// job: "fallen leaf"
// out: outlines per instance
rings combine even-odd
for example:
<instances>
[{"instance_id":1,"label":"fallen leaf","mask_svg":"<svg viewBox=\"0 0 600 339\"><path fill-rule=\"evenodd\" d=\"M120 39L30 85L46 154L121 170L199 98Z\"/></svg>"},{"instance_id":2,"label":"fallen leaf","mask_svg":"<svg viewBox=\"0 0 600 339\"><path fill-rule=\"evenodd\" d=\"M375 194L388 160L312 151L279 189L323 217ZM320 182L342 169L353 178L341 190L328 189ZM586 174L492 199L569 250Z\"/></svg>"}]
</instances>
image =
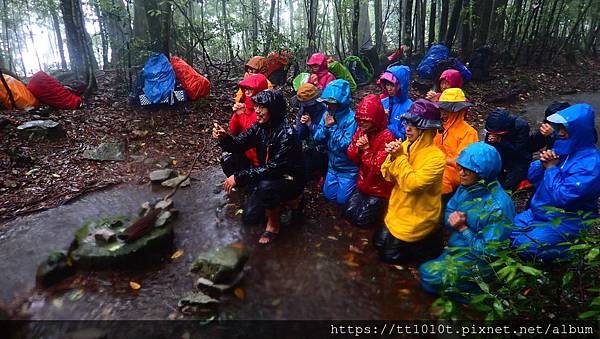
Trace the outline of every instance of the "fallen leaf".
<instances>
[{"instance_id":1,"label":"fallen leaf","mask_svg":"<svg viewBox=\"0 0 600 339\"><path fill-rule=\"evenodd\" d=\"M237 209L235 213L235 216L240 215L243 213L243 209Z\"/></svg>"},{"instance_id":2,"label":"fallen leaf","mask_svg":"<svg viewBox=\"0 0 600 339\"><path fill-rule=\"evenodd\" d=\"M278 306L280 304L281 300L280 298L276 298L278 299L274 299L271 304L273 305L271 306Z\"/></svg>"},{"instance_id":3,"label":"fallen leaf","mask_svg":"<svg viewBox=\"0 0 600 339\"><path fill-rule=\"evenodd\" d=\"M174 167L177 163L177 160L173 159L171 162Z\"/></svg>"},{"instance_id":4,"label":"fallen leaf","mask_svg":"<svg viewBox=\"0 0 600 339\"><path fill-rule=\"evenodd\" d=\"M164 132L156 132L157 135L161 136L165 134Z\"/></svg>"},{"instance_id":5,"label":"fallen leaf","mask_svg":"<svg viewBox=\"0 0 600 339\"><path fill-rule=\"evenodd\" d=\"M351 267L358 267L359 265L358 263L350 261L345 261L346 265L347 265Z\"/></svg>"},{"instance_id":6,"label":"fallen leaf","mask_svg":"<svg viewBox=\"0 0 600 339\"><path fill-rule=\"evenodd\" d=\"M336 241L339 239L333 236L328 236L327 238L332 240Z\"/></svg>"},{"instance_id":7,"label":"fallen leaf","mask_svg":"<svg viewBox=\"0 0 600 339\"><path fill-rule=\"evenodd\" d=\"M75 301L79 300L83 296L84 292L82 289L78 289L76 290L71 292L68 297L70 301Z\"/></svg>"},{"instance_id":8,"label":"fallen leaf","mask_svg":"<svg viewBox=\"0 0 600 339\"><path fill-rule=\"evenodd\" d=\"M141 285L139 283L132 281L130 281L129 284L132 289L137 290L141 288Z\"/></svg>"},{"instance_id":9,"label":"fallen leaf","mask_svg":"<svg viewBox=\"0 0 600 339\"><path fill-rule=\"evenodd\" d=\"M53 172L52 177L59 178L60 178L60 175L56 173L54 173Z\"/></svg>"},{"instance_id":10,"label":"fallen leaf","mask_svg":"<svg viewBox=\"0 0 600 339\"><path fill-rule=\"evenodd\" d=\"M316 243L315 246L316 248L320 248L321 244L320 242L318 243Z\"/></svg>"},{"instance_id":11,"label":"fallen leaf","mask_svg":"<svg viewBox=\"0 0 600 339\"><path fill-rule=\"evenodd\" d=\"M404 270L404 267L399 265L394 265L392 266L399 270Z\"/></svg>"},{"instance_id":12,"label":"fallen leaf","mask_svg":"<svg viewBox=\"0 0 600 339\"><path fill-rule=\"evenodd\" d=\"M411 291L410 289L399 289L398 292L399 295L402 296L407 296L413 293Z\"/></svg>"},{"instance_id":13,"label":"fallen leaf","mask_svg":"<svg viewBox=\"0 0 600 339\"><path fill-rule=\"evenodd\" d=\"M359 248L353 245L350 245L349 247L349 251L359 254L364 254L364 252Z\"/></svg>"},{"instance_id":14,"label":"fallen leaf","mask_svg":"<svg viewBox=\"0 0 600 339\"><path fill-rule=\"evenodd\" d=\"M176 259L183 255L184 251L179 249L171 255L171 259Z\"/></svg>"},{"instance_id":15,"label":"fallen leaf","mask_svg":"<svg viewBox=\"0 0 600 339\"><path fill-rule=\"evenodd\" d=\"M241 300L245 300L246 295L245 292L242 288L238 287L234 289L234 294L237 298Z\"/></svg>"},{"instance_id":16,"label":"fallen leaf","mask_svg":"<svg viewBox=\"0 0 600 339\"><path fill-rule=\"evenodd\" d=\"M57 308L61 308L63 306L63 302L62 298L54 298L52 302L53 306L55 306Z\"/></svg>"}]
</instances>

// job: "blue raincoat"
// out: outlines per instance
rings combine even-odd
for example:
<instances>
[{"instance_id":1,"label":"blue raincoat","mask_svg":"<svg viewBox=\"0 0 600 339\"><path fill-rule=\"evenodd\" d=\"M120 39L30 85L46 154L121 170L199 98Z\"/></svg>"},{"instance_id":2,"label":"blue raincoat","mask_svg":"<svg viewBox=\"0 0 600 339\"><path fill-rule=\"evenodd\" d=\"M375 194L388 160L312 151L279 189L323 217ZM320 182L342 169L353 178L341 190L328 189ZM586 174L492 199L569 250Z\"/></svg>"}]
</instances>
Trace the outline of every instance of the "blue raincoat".
<instances>
[{"instance_id":1,"label":"blue raincoat","mask_svg":"<svg viewBox=\"0 0 600 339\"><path fill-rule=\"evenodd\" d=\"M512 234L513 246L519 248L523 257L530 259L540 259L546 263L565 256L569 246L559 246L558 244L571 240L589 225L584 222L597 217L597 201L600 195L600 151L595 147L594 110L589 104L577 104L549 116L548 121L562 124L566 127L569 137L565 139L556 139L552 149L561 157L557 166L545 169L539 160L532 163L528 173L528 179L536 188L530 207L515 218L515 228Z\"/></svg>"},{"instance_id":2,"label":"blue raincoat","mask_svg":"<svg viewBox=\"0 0 600 339\"><path fill-rule=\"evenodd\" d=\"M495 251L494 245L510 237L512 221L516 214L513 202L497 180L502 165L500 156L494 147L482 142L476 142L468 146L462 151L457 159L458 165L476 172L481 180L472 186L460 186L447 205L444 217L445 224L451 232L448 247L439 258L423 263L419 268L422 288L431 293L437 293L451 286L464 291L476 290L476 285L466 279L476 270L484 277L490 274L490 269L485 260L493 258ZM456 231L448 223L449 215L457 210L466 214L466 222L467 228L461 232ZM459 279L453 284L452 274Z\"/></svg>"},{"instance_id":3,"label":"blue raincoat","mask_svg":"<svg viewBox=\"0 0 600 339\"><path fill-rule=\"evenodd\" d=\"M335 112L330 112L333 116L336 123L329 127L325 127L325 119L326 115L324 114L314 133L314 139L318 142L322 142L327 145L328 157L328 169L323 189L325 197L330 200L335 200L340 204L344 204L352 193L354 189L358 172L358 167L347 157L347 150L357 127L354 111L350 108L351 100L351 93L349 84L346 80L340 79L336 79L328 84L321 96L321 100L334 99L341 107Z\"/></svg>"},{"instance_id":4,"label":"blue raincoat","mask_svg":"<svg viewBox=\"0 0 600 339\"><path fill-rule=\"evenodd\" d=\"M385 109L389 111L389 120L388 129L393 133L395 137L405 139L405 127L399 118L409 109L413 102L408 96L409 94L410 77L411 73L410 68L406 66L392 66L383 73L390 73L398 82L399 89L395 96L382 99L382 103Z\"/></svg>"}]
</instances>

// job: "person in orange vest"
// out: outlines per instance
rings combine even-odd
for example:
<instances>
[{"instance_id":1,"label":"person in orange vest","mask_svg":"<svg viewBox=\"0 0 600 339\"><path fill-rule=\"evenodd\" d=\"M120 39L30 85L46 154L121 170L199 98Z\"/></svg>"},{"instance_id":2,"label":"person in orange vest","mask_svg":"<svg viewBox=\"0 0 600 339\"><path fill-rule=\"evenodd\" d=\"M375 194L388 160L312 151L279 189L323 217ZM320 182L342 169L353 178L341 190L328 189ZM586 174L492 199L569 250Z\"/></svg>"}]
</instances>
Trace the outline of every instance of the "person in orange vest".
<instances>
[{"instance_id":1,"label":"person in orange vest","mask_svg":"<svg viewBox=\"0 0 600 339\"><path fill-rule=\"evenodd\" d=\"M451 197L453 193L460 184L460 178L456 161L457 157L464 148L470 144L478 141L478 134L476 130L464 120L469 108L473 105L466 98L463 91L459 88L448 88L442 93L437 104L440 110L441 118L443 125L443 132L438 132L434 140L435 144L443 151L446 157L446 166L444 171L442 191L442 201L444 205Z\"/></svg>"}]
</instances>

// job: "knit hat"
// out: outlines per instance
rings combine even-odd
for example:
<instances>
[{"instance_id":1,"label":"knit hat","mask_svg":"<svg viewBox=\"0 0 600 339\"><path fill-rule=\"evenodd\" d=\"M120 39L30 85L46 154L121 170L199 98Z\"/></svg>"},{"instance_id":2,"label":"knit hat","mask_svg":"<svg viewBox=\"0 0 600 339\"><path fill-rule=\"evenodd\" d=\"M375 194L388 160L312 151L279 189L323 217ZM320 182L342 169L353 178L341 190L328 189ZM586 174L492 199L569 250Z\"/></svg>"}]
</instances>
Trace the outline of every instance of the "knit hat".
<instances>
[{"instance_id":1,"label":"knit hat","mask_svg":"<svg viewBox=\"0 0 600 339\"><path fill-rule=\"evenodd\" d=\"M442 109L451 112L457 112L465 108L473 106L470 102L467 102L464 92L459 88L449 88L443 91L438 101L438 106Z\"/></svg>"},{"instance_id":2,"label":"knit hat","mask_svg":"<svg viewBox=\"0 0 600 339\"><path fill-rule=\"evenodd\" d=\"M442 124L439 110L436 104L424 99L417 99L401 117L401 121L404 123L409 122L419 129L431 129L442 130Z\"/></svg>"},{"instance_id":3,"label":"knit hat","mask_svg":"<svg viewBox=\"0 0 600 339\"><path fill-rule=\"evenodd\" d=\"M317 87L309 83L305 83L300 86L297 92L297 99L299 105L304 107L309 106L315 103L320 94L320 92Z\"/></svg>"}]
</instances>

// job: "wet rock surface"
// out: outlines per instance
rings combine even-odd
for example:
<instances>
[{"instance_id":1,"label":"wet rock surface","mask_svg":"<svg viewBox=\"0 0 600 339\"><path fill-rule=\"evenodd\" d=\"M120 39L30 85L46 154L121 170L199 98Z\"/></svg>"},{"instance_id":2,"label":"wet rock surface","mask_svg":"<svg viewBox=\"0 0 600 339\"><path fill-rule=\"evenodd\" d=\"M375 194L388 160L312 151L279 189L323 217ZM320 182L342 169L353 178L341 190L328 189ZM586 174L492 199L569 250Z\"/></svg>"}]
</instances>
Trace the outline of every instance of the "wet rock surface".
<instances>
[{"instance_id":1,"label":"wet rock surface","mask_svg":"<svg viewBox=\"0 0 600 339\"><path fill-rule=\"evenodd\" d=\"M173 169L161 169L160 170L156 170L151 172L149 176L150 179L152 183L161 182L170 178L174 175L176 175Z\"/></svg>"},{"instance_id":2,"label":"wet rock surface","mask_svg":"<svg viewBox=\"0 0 600 339\"><path fill-rule=\"evenodd\" d=\"M32 120L18 126L17 130L25 136L29 138L43 138L51 140L58 139L65 137L66 133L59 123L51 120Z\"/></svg>"},{"instance_id":3,"label":"wet rock surface","mask_svg":"<svg viewBox=\"0 0 600 339\"><path fill-rule=\"evenodd\" d=\"M227 246L208 251L208 252L200 254L191 264L190 271L199 273L200 274L214 283L227 283L234 279L241 271L249 256L247 248L240 244L233 244Z\"/></svg>"},{"instance_id":4,"label":"wet rock surface","mask_svg":"<svg viewBox=\"0 0 600 339\"><path fill-rule=\"evenodd\" d=\"M265 226L243 226L233 207L228 214L221 208L229 202L223 192L215 194L212 190L225 178L217 166L197 176L200 180L188 189L179 191L173 198L174 205L180 210L180 215L173 221L174 231L173 247L151 265L138 264L128 268L111 268L107 270L80 271L50 289L35 290L35 273L38 265L54 250L67 247L73 238L73 233L86 222L110 215L131 215L137 212L141 203L167 194L168 188L153 192L146 186L124 186L87 195L69 205L20 218L8 223L0 231L0 270L7 273L0 278L0 301L10 303L23 296L27 301L18 308L32 319L60 320L65 319L100 320L119 319L169 319L181 316L177 306L180 298L193 288L198 277L195 273L189 273L189 267L198 254L234 243L244 243L250 255L244 269L244 278L232 288L219 296L218 319L416 319L429 318L429 306L435 298L421 290L415 277L415 264L401 270L380 263L370 243L374 230L361 230L341 222L336 210L320 198L311 198L309 211L320 205L318 213L309 213L303 221L282 227L280 234L271 246L259 246L258 239ZM362 249L363 255L349 250L350 245ZM139 289L133 289L129 282L139 283ZM114 229L126 224L116 223Z\"/></svg>"},{"instance_id":5,"label":"wet rock surface","mask_svg":"<svg viewBox=\"0 0 600 339\"><path fill-rule=\"evenodd\" d=\"M102 143L96 147L88 149L83 152L83 158L91 160L102 161L121 161L125 160L124 153L124 144L120 143Z\"/></svg>"}]
</instances>

